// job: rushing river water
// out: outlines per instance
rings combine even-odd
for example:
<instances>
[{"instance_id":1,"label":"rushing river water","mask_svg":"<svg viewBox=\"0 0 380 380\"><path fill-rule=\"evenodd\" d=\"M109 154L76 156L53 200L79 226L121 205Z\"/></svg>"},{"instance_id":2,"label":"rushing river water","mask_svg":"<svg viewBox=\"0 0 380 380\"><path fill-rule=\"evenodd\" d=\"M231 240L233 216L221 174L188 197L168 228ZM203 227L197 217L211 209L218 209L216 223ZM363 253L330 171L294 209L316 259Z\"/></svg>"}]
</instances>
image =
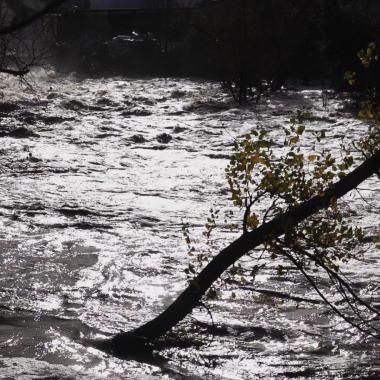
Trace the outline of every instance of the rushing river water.
<instances>
[{"instance_id":1,"label":"rushing river water","mask_svg":"<svg viewBox=\"0 0 380 380\"><path fill-rule=\"evenodd\" d=\"M380 379L380 345L374 339L363 336L336 317L325 306L275 298L252 291L249 286L222 285L217 298L207 303L216 325L203 307L184 323L185 329L195 329L192 341L163 349L147 360L121 360L80 344L80 337L103 337L138 326L168 305L187 283L185 271L194 257L188 255L181 227L187 222L194 245L203 250L201 235L211 207L227 210L230 206L224 174L234 139L261 125L268 130L275 142L280 125L286 125L294 110L307 107L316 117L307 124L310 131L326 130L331 150L337 149L343 138L349 140L360 135L367 128L345 111L341 100L334 98L323 108L319 89L290 90L263 99L259 105L239 108L228 102L215 84L187 80L165 79L130 80L117 78L83 80L46 73L35 78L33 88L22 86L8 78L3 78L0 90L1 142L0 233L2 268L0 275L0 379L148 379L152 378L201 379L335 379ZM374 179L364 183L360 196L355 192L346 196L348 213L368 230L377 227L380 183ZM377 251L368 249L362 260L345 268L354 285L379 305L380 262ZM280 279L270 265L256 276L255 288L280 291L313 299L318 297L295 271ZM237 236L223 222L213 235L214 253ZM311 134L305 133L305 147L312 142Z\"/></svg>"}]
</instances>

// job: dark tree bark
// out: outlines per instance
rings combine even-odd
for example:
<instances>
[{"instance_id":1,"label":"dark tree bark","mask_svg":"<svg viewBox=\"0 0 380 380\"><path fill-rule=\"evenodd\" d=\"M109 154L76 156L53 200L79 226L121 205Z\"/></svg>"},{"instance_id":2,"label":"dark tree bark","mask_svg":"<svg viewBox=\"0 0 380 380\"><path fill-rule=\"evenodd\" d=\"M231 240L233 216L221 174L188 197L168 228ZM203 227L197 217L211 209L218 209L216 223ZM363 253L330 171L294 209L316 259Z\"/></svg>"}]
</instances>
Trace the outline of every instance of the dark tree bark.
<instances>
[{"instance_id":1,"label":"dark tree bark","mask_svg":"<svg viewBox=\"0 0 380 380\"><path fill-rule=\"evenodd\" d=\"M202 297L210 287L221 275L227 269L239 259L253 249L267 241L280 236L307 218L330 205L332 201L338 199L357 187L362 182L380 171L380 150L366 160L358 167L328 189L321 195L317 195L295 207L269 222L263 224L253 231L244 233L216 256L213 259L167 309L147 323L131 331L118 334L111 339L96 343L97 347L119 356L132 355L148 346L150 342L166 333L188 315L199 303Z\"/></svg>"},{"instance_id":2,"label":"dark tree bark","mask_svg":"<svg viewBox=\"0 0 380 380\"><path fill-rule=\"evenodd\" d=\"M0 68L0 73L3 73L15 76L21 76L21 77L29 73L29 71L28 69L20 70L14 70L10 69Z\"/></svg>"}]
</instances>

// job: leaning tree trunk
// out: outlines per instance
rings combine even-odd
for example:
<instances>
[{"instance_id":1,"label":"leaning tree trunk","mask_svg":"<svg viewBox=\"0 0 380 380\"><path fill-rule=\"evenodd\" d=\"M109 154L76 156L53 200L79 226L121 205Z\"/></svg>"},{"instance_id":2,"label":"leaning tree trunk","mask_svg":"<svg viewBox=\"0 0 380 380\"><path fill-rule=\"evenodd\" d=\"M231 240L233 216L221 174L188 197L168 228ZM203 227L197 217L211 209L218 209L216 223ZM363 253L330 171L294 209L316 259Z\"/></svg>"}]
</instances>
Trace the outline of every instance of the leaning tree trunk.
<instances>
[{"instance_id":1,"label":"leaning tree trunk","mask_svg":"<svg viewBox=\"0 0 380 380\"><path fill-rule=\"evenodd\" d=\"M268 222L263 224L253 231L245 233L218 254L198 275L168 308L152 320L133 330L118 334L111 339L103 342L97 346L116 355L125 355L132 354L150 342L166 333L192 311L199 303L202 297L214 282L220 277L222 273L243 256L266 241L280 236L293 227L320 210L328 207L332 201L337 199L354 189L365 180L380 170L380 151L377 151L373 156L366 160L358 167L328 189L321 195L317 195L297 206L292 208L280 216Z\"/></svg>"}]
</instances>

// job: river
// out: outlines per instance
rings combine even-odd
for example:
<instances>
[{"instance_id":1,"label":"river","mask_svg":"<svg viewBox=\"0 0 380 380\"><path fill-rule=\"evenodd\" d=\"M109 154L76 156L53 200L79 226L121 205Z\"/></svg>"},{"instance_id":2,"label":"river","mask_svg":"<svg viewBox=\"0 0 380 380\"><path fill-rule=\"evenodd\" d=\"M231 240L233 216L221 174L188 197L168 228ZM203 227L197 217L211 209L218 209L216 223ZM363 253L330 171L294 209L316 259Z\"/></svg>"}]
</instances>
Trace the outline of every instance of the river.
<instances>
[{"instance_id":1,"label":"river","mask_svg":"<svg viewBox=\"0 0 380 380\"><path fill-rule=\"evenodd\" d=\"M138 360L121 360L81 344L80 337L100 338L136 327L161 311L187 284L186 270L195 256L189 255L182 229L187 224L196 250L216 252L238 235L227 227L231 220L220 220L218 229L213 232L211 246L205 245L201 236L211 208L220 209L222 214L231 209L224 172L235 139L262 125L276 141L279 126L286 125L296 109L308 109L316 117L307 124L305 146L312 144L312 132L326 130L329 150L336 151L342 139L348 141L363 134L367 127L347 111L340 96L332 96L326 108L322 106L321 89L297 87L263 98L259 104L238 108L221 91L217 84L185 79L146 79L106 78L86 79L44 71L34 73L28 85L4 76L0 84L0 121L1 127L0 248L3 265L0 274L0 379L146 379L163 378L186 379L380 379L380 347L378 342L360 334L337 317L324 305L274 298L249 288L279 291L314 299L318 298L299 274L293 270L280 279L271 264L256 276L255 283L245 287L221 284L216 300L207 300L208 309L198 308L182 327L189 337L178 344L163 348L152 357ZM349 216L371 231L377 227L380 183L373 178L364 184L360 194L353 192L345 197ZM345 269L355 287L379 305L380 261L376 250L368 248L361 261L348 264ZM239 221L236 213L231 222Z\"/></svg>"}]
</instances>

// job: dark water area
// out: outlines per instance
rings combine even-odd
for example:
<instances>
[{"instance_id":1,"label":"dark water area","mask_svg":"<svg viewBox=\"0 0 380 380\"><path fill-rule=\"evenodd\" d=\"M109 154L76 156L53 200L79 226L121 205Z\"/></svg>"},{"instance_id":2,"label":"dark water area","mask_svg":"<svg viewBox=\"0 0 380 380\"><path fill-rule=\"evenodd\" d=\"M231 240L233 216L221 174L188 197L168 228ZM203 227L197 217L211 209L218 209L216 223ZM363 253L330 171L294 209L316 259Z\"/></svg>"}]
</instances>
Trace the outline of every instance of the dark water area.
<instances>
[{"instance_id":1,"label":"dark water area","mask_svg":"<svg viewBox=\"0 0 380 380\"><path fill-rule=\"evenodd\" d=\"M2 263L0 274L0 379L141 379L165 378L188 379L380 379L380 345L372 338L364 337L337 317L320 302L308 303L276 298L254 290L263 289L316 300L317 296L298 273L293 270L279 279L272 263L258 273L254 283L220 285L217 299L206 301L214 320L205 308L199 308L182 324L174 343L161 349L149 358L122 360L81 344L81 338L103 338L138 326L163 310L187 284L186 270L198 252L215 253L238 236L222 219L213 233L211 249L201 236L211 207L223 213L231 209L224 172L235 140L253 129L265 128L275 144L280 126L288 125L290 117L298 109L308 109L314 117L308 122L304 140L305 151L311 149L314 132L324 130L328 137L326 149L337 152L342 141L349 141L363 134L367 127L346 111L341 96L332 96L325 108L322 104L321 88L294 88L264 97L260 104L237 108L221 91L218 84L175 78L128 79L119 77L86 79L46 72L34 73L33 89L5 76L0 85L0 176L0 248ZM378 224L379 182L372 178L362 185L361 193L353 192L345 196L347 215L369 231L375 231ZM368 249L361 260L347 264L344 270L362 296L379 305L380 262L377 251ZM197 251L191 257L181 230L186 222ZM252 265L248 257L241 264L248 268ZM319 284L330 292L322 277ZM238 211L231 221L241 220Z\"/></svg>"}]
</instances>

